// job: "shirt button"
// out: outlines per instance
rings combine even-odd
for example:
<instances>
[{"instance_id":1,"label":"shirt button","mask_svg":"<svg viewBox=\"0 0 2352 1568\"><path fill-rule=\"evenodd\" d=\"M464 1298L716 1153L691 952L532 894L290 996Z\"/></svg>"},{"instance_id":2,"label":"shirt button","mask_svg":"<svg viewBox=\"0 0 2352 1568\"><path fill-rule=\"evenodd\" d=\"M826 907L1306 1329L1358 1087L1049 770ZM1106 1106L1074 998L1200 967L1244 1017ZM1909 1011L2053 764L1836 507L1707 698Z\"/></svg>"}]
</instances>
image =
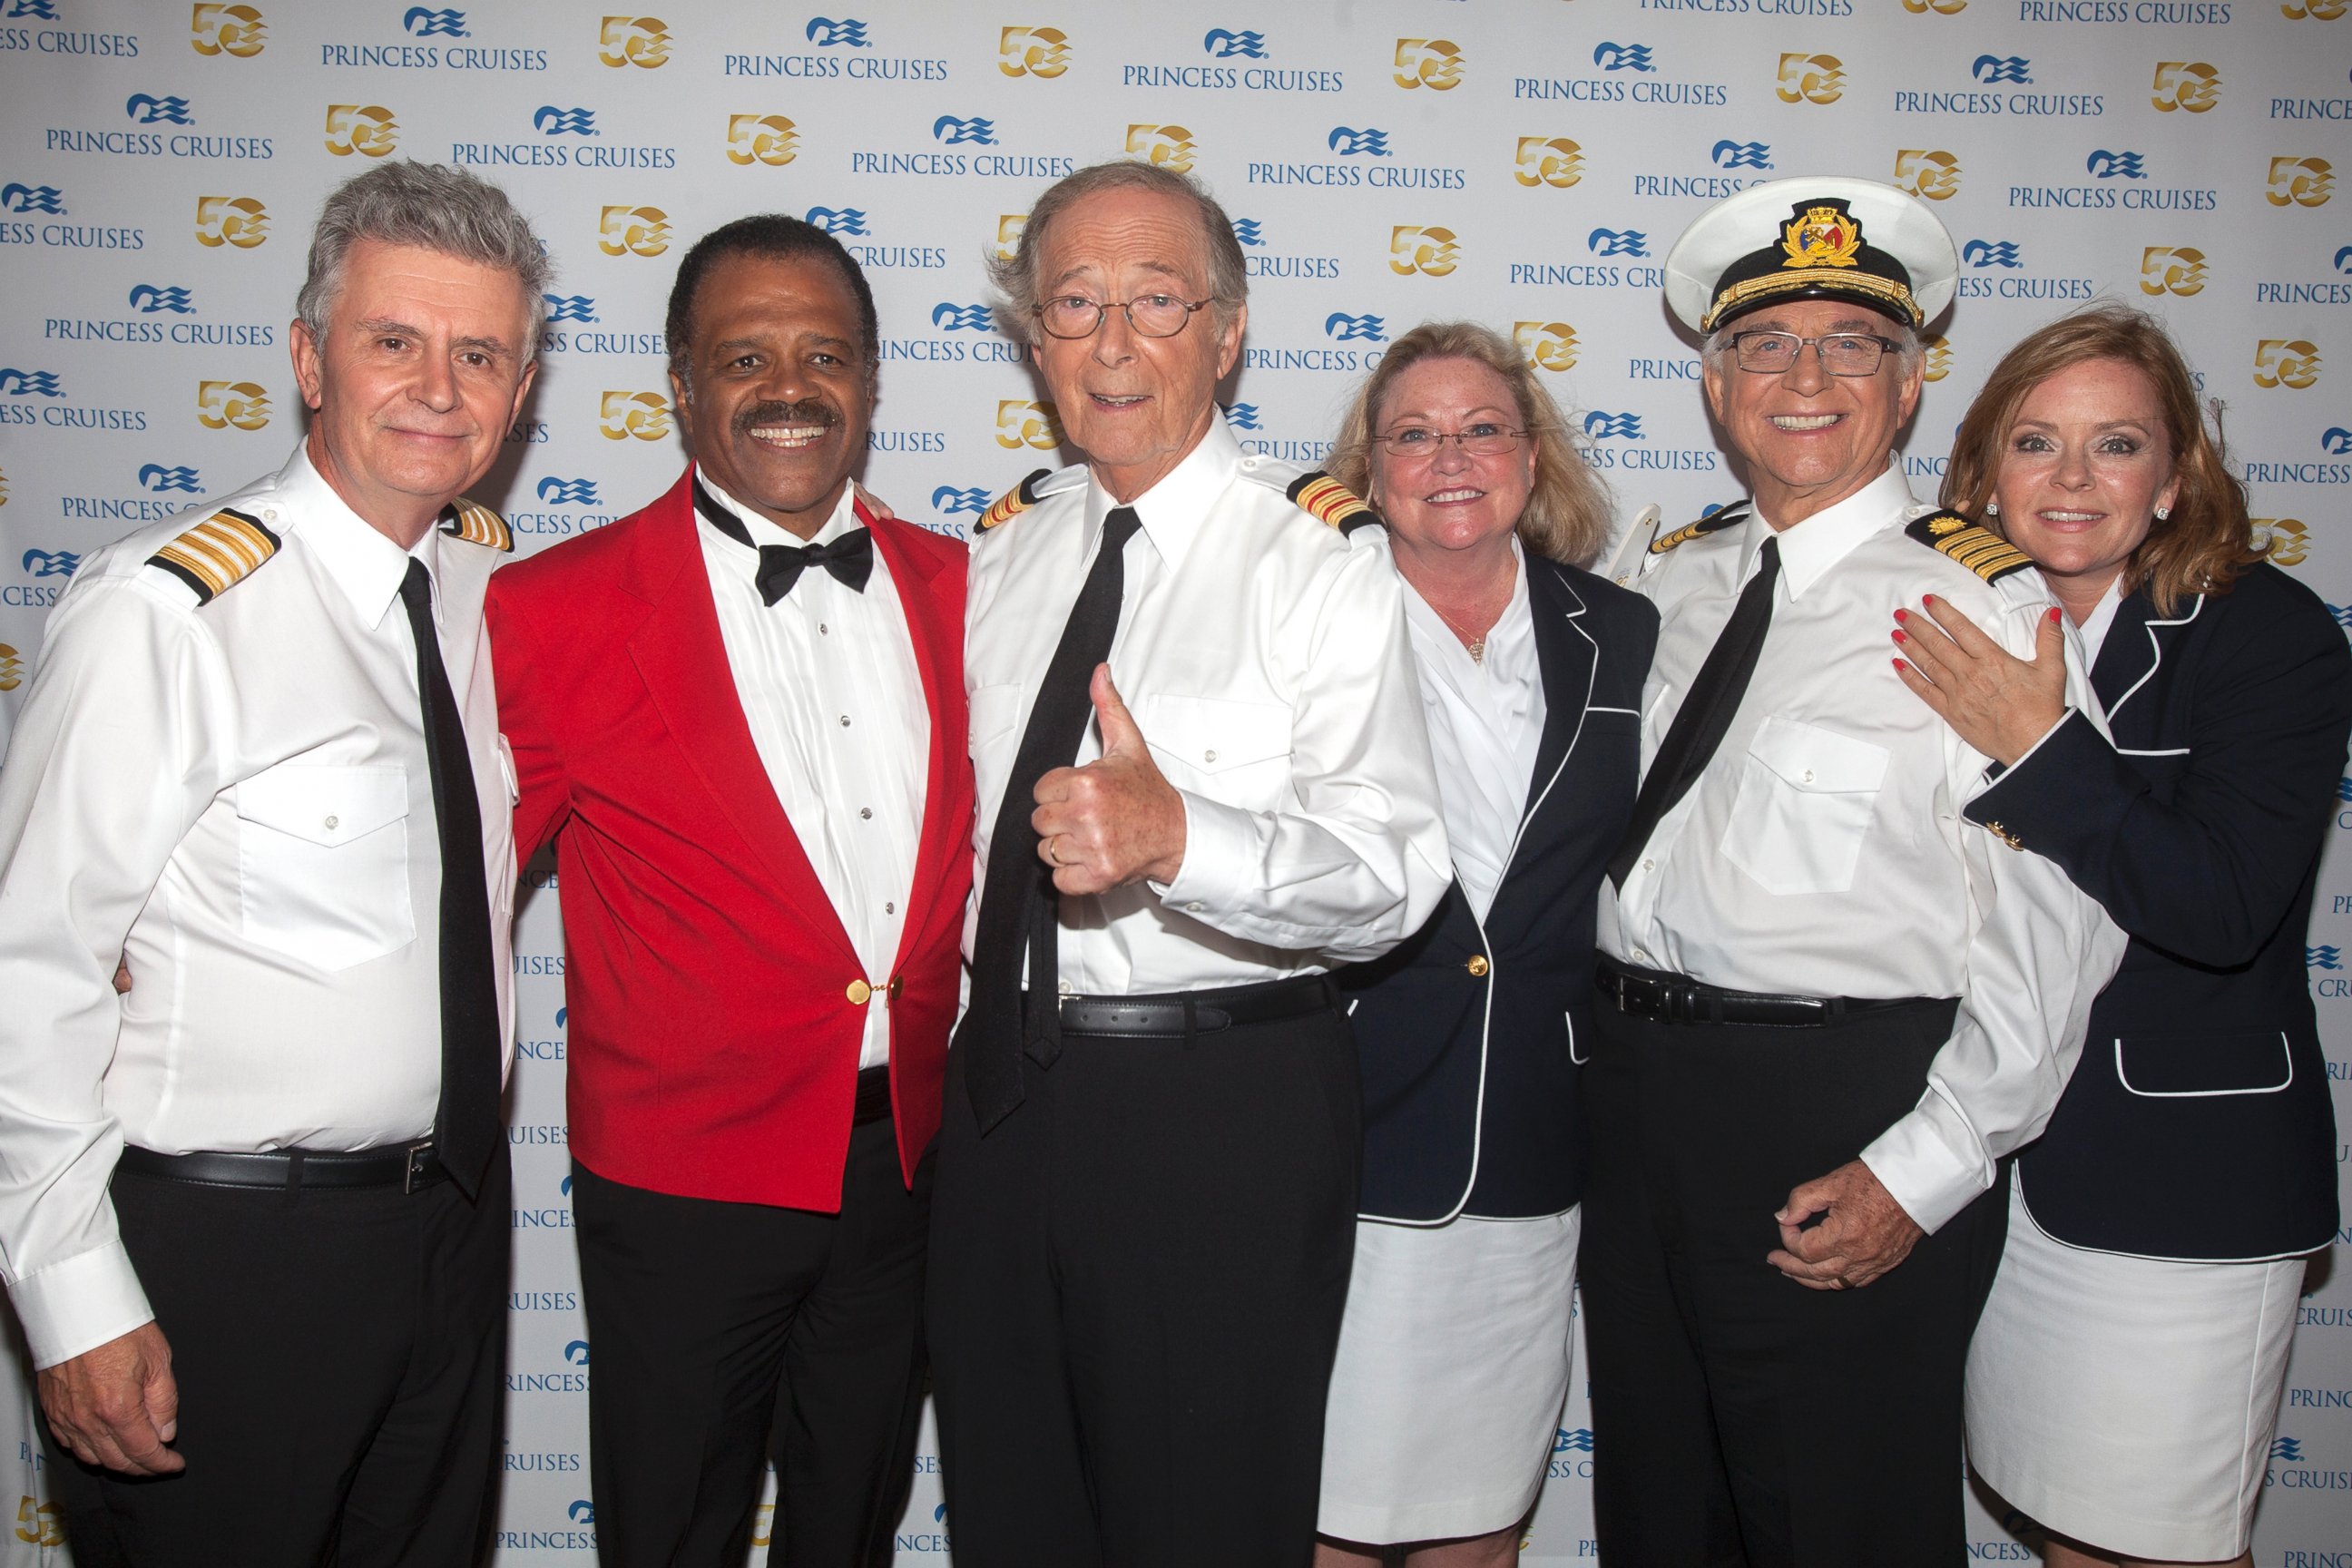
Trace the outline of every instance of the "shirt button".
<instances>
[{"instance_id":1,"label":"shirt button","mask_svg":"<svg viewBox=\"0 0 2352 1568\"><path fill-rule=\"evenodd\" d=\"M847 999L852 1005L862 1005L869 1002L874 990L865 979L861 978L850 982L845 993Z\"/></svg>"},{"instance_id":2,"label":"shirt button","mask_svg":"<svg viewBox=\"0 0 2352 1568\"><path fill-rule=\"evenodd\" d=\"M1646 871L1654 869L1655 864L1654 858L1644 858L1641 864L1643 869Z\"/></svg>"},{"instance_id":3,"label":"shirt button","mask_svg":"<svg viewBox=\"0 0 2352 1568\"><path fill-rule=\"evenodd\" d=\"M838 721L841 727L849 727L851 723L851 718L845 714L840 716Z\"/></svg>"},{"instance_id":4,"label":"shirt button","mask_svg":"<svg viewBox=\"0 0 2352 1568\"><path fill-rule=\"evenodd\" d=\"M1202 912L1205 906L1198 901L1192 901L1185 904L1184 908L1188 912L1196 913Z\"/></svg>"},{"instance_id":5,"label":"shirt button","mask_svg":"<svg viewBox=\"0 0 2352 1568\"><path fill-rule=\"evenodd\" d=\"M1057 983L1058 993L1063 995L1075 994L1072 984L1066 980L1062 980Z\"/></svg>"},{"instance_id":6,"label":"shirt button","mask_svg":"<svg viewBox=\"0 0 2352 1568\"><path fill-rule=\"evenodd\" d=\"M331 831L336 829L339 826L339 816L331 815L324 818L324 827Z\"/></svg>"},{"instance_id":7,"label":"shirt button","mask_svg":"<svg viewBox=\"0 0 2352 1568\"><path fill-rule=\"evenodd\" d=\"M1651 962L1649 955L1644 951L1636 947L1633 952L1633 957L1637 963L1647 964Z\"/></svg>"},{"instance_id":8,"label":"shirt button","mask_svg":"<svg viewBox=\"0 0 2352 1568\"><path fill-rule=\"evenodd\" d=\"M825 635L829 635L829 628L827 625L824 623L820 623L817 628L821 636Z\"/></svg>"},{"instance_id":9,"label":"shirt button","mask_svg":"<svg viewBox=\"0 0 2352 1568\"><path fill-rule=\"evenodd\" d=\"M886 914L895 914L895 901L886 901L885 908Z\"/></svg>"},{"instance_id":10,"label":"shirt button","mask_svg":"<svg viewBox=\"0 0 2352 1568\"><path fill-rule=\"evenodd\" d=\"M870 820L873 815L871 807L860 807L859 816L862 820Z\"/></svg>"},{"instance_id":11,"label":"shirt button","mask_svg":"<svg viewBox=\"0 0 2352 1568\"><path fill-rule=\"evenodd\" d=\"M1815 781L1815 773L1811 769L1802 770L1801 782L1810 784Z\"/></svg>"},{"instance_id":12,"label":"shirt button","mask_svg":"<svg viewBox=\"0 0 2352 1568\"><path fill-rule=\"evenodd\" d=\"M1217 760L1217 752L1213 749L1204 751L1204 763L1213 763Z\"/></svg>"}]
</instances>

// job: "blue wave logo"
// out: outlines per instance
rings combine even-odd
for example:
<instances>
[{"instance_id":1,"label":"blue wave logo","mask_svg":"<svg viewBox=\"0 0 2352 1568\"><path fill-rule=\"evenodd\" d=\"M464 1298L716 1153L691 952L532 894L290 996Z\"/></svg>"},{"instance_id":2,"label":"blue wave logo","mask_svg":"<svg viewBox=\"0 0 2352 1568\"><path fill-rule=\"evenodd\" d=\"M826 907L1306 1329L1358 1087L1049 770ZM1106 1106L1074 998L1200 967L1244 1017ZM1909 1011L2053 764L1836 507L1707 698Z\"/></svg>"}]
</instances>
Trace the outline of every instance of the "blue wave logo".
<instances>
[{"instance_id":1,"label":"blue wave logo","mask_svg":"<svg viewBox=\"0 0 2352 1568\"><path fill-rule=\"evenodd\" d=\"M818 16L807 23L804 37L818 47L845 47L863 48L872 47L866 34L866 24L861 20L845 18L838 20Z\"/></svg>"},{"instance_id":2,"label":"blue wave logo","mask_svg":"<svg viewBox=\"0 0 2352 1568\"><path fill-rule=\"evenodd\" d=\"M2021 57L1996 57L1987 54L1977 58L1971 67L1973 78L1980 83L2031 85L2030 60Z\"/></svg>"},{"instance_id":3,"label":"blue wave logo","mask_svg":"<svg viewBox=\"0 0 2352 1568\"><path fill-rule=\"evenodd\" d=\"M1631 413L1616 415L1596 410L1588 413L1583 421L1583 428L1587 436L1595 439L1622 438L1643 439L1640 417Z\"/></svg>"},{"instance_id":4,"label":"blue wave logo","mask_svg":"<svg viewBox=\"0 0 2352 1568\"><path fill-rule=\"evenodd\" d=\"M2352 455L2352 430L2342 427L2329 427L2320 437L2321 447L2326 454L2338 456Z\"/></svg>"},{"instance_id":5,"label":"blue wave logo","mask_svg":"<svg viewBox=\"0 0 2352 1568\"><path fill-rule=\"evenodd\" d=\"M593 324L597 321L593 298L586 296L560 296L549 294L541 296L548 308L547 321L551 323L565 322Z\"/></svg>"},{"instance_id":6,"label":"blue wave logo","mask_svg":"<svg viewBox=\"0 0 2352 1568\"><path fill-rule=\"evenodd\" d=\"M159 98L150 94L141 93L131 96L125 102L125 112L134 124L165 123L184 125L193 124L187 100L176 96Z\"/></svg>"},{"instance_id":7,"label":"blue wave logo","mask_svg":"<svg viewBox=\"0 0 2352 1568\"><path fill-rule=\"evenodd\" d=\"M2271 1447L2270 1456L2271 1459L2294 1463L2303 1462L2305 1458L2300 1439L2289 1437L2274 1438Z\"/></svg>"},{"instance_id":8,"label":"blue wave logo","mask_svg":"<svg viewBox=\"0 0 2352 1568\"><path fill-rule=\"evenodd\" d=\"M866 216L863 210L852 207L838 209L820 206L808 209L803 220L828 233L839 235L867 236L870 232L866 226Z\"/></svg>"},{"instance_id":9,"label":"blue wave logo","mask_svg":"<svg viewBox=\"0 0 2352 1568\"><path fill-rule=\"evenodd\" d=\"M1646 248L1646 235L1642 231L1596 228L1588 235L1588 248L1594 255L1603 257L1647 258L1650 254Z\"/></svg>"},{"instance_id":10,"label":"blue wave logo","mask_svg":"<svg viewBox=\"0 0 2352 1568\"><path fill-rule=\"evenodd\" d=\"M977 488L960 489L950 486L940 486L932 492L931 504L934 510L948 515L965 513L979 515L985 512L992 500L989 491Z\"/></svg>"},{"instance_id":11,"label":"blue wave logo","mask_svg":"<svg viewBox=\"0 0 2352 1568\"><path fill-rule=\"evenodd\" d=\"M1229 425L1237 429L1255 431L1261 429L1258 406L1254 404L1238 403L1223 407L1223 411Z\"/></svg>"},{"instance_id":12,"label":"blue wave logo","mask_svg":"<svg viewBox=\"0 0 2352 1568\"><path fill-rule=\"evenodd\" d=\"M2341 803L2352 804L2352 776L2344 776L2339 779L2338 791L2338 798Z\"/></svg>"},{"instance_id":13,"label":"blue wave logo","mask_svg":"<svg viewBox=\"0 0 2352 1568\"><path fill-rule=\"evenodd\" d=\"M2341 273L2352 275L2352 244L2339 248L2333 258L2333 266Z\"/></svg>"},{"instance_id":14,"label":"blue wave logo","mask_svg":"<svg viewBox=\"0 0 2352 1568\"><path fill-rule=\"evenodd\" d=\"M2018 246L2014 242L1970 239L1961 248L1961 258L1966 264L1979 268L1997 267L2014 269L2021 266Z\"/></svg>"},{"instance_id":15,"label":"blue wave logo","mask_svg":"<svg viewBox=\"0 0 2352 1568\"><path fill-rule=\"evenodd\" d=\"M62 193L58 188L46 185L29 185L13 182L0 187L0 210L19 214L37 213L61 216L66 212L62 203Z\"/></svg>"},{"instance_id":16,"label":"blue wave logo","mask_svg":"<svg viewBox=\"0 0 2352 1568\"><path fill-rule=\"evenodd\" d=\"M26 372L12 368L0 368L0 395L58 397L64 395L58 374L47 372Z\"/></svg>"},{"instance_id":17,"label":"blue wave logo","mask_svg":"<svg viewBox=\"0 0 2352 1568\"><path fill-rule=\"evenodd\" d=\"M1592 1453L1594 1448L1594 1438L1591 1429L1580 1428L1576 1429L1557 1429L1553 1452L1557 1454L1568 1452Z\"/></svg>"},{"instance_id":18,"label":"blue wave logo","mask_svg":"<svg viewBox=\"0 0 2352 1568\"><path fill-rule=\"evenodd\" d=\"M1717 165L1725 169L1749 168L1759 170L1771 170L1770 147L1759 142L1736 142L1727 139L1717 142L1712 150L1712 157Z\"/></svg>"},{"instance_id":19,"label":"blue wave logo","mask_svg":"<svg viewBox=\"0 0 2352 1568\"><path fill-rule=\"evenodd\" d=\"M1391 156L1385 131L1369 128L1361 130L1340 126L1333 129L1327 139L1327 145L1334 152L1341 155L1362 155L1382 157Z\"/></svg>"},{"instance_id":20,"label":"blue wave logo","mask_svg":"<svg viewBox=\"0 0 2352 1568\"><path fill-rule=\"evenodd\" d=\"M1387 342L1383 318L1374 314L1352 315L1341 312L1335 312L1327 317L1324 326L1327 336L1338 341Z\"/></svg>"},{"instance_id":21,"label":"blue wave logo","mask_svg":"<svg viewBox=\"0 0 2352 1568\"><path fill-rule=\"evenodd\" d=\"M152 494L177 491L194 494L201 490L201 480L197 470L188 466L166 466L151 463L141 466L137 472L137 481Z\"/></svg>"},{"instance_id":22,"label":"blue wave logo","mask_svg":"<svg viewBox=\"0 0 2352 1568\"><path fill-rule=\"evenodd\" d=\"M563 1358L567 1364L585 1366L590 1365L590 1347L588 1342L582 1340L568 1342L563 1350Z\"/></svg>"},{"instance_id":23,"label":"blue wave logo","mask_svg":"<svg viewBox=\"0 0 2352 1568\"><path fill-rule=\"evenodd\" d=\"M559 1184L560 1195L568 1198L572 1194L573 1180L572 1176L567 1174L561 1181Z\"/></svg>"},{"instance_id":24,"label":"blue wave logo","mask_svg":"<svg viewBox=\"0 0 2352 1568\"><path fill-rule=\"evenodd\" d=\"M540 479L535 490L542 503L553 505L594 505L601 503L594 481L586 479L566 479L552 475Z\"/></svg>"},{"instance_id":25,"label":"blue wave logo","mask_svg":"<svg viewBox=\"0 0 2352 1568\"><path fill-rule=\"evenodd\" d=\"M983 117L965 119L953 116L941 116L933 122L932 132L936 140L950 145L966 143L992 146L997 144L992 121Z\"/></svg>"},{"instance_id":26,"label":"blue wave logo","mask_svg":"<svg viewBox=\"0 0 2352 1568\"><path fill-rule=\"evenodd\" d=\"M992 329L992 316L990 307L980 303L960 306L948 301L934 306L930 318L935 327L948 331L984 331Z\"/></svg>"},{"instance_id":27,"label":"blue wave logo","mask_svg":"<svg viewBox=\"0 0 2352 1568\"><path fill-rule=\"evenodd\" d=\"M59 577L70 578L78 568L80 558L77 553L63 551L48 552L37 550L26 550L22 556L22 568L35 578Z\"/></svg>"},{"instance_id":28,"label":"blue wave logo","mask_svg":"<svg viewBox=\"0 0 2352 1568\"><path fill-rule=\"evenodd\" d=\"M58 16L53 0L14 0L13 6L4 14L9 19L34 19L57 20Z\"/></svg>"},{"instance_id":29,"label":"blue wave logo","mask_svg":"<svg viewBox=\"0 0 2352 1568\"><path fill-rule=\"evenodd\" d=\"M184 287L159 287L149 284L141 284L133 287L128 293L128 305L138 312L150 314L165 312L183 314L194 313L190 290Z\"/></svg>"},{"instance_id":30,"label":"blue wave logo","mask_svg":"<svg viewBox=\"0 0 2352 1568\"><path fill-rule=\"evenodd\" d=\"M2352 631L2352 605L2340 606L2330 605L2326 606L2337 624L2348 631Z\"/></svg>"},{"instance_id":31,"label":"blue wave logo","mask_svg":"<svg viewBox=\"0 0 2352 1568\"><path fill-rule=\"evenodd\" d=\"M1203 37L1202 47L1210 57L1219 58L1265 58L1266 55L1263 35L1255 31L1236 32L1223 28L1216 28L1209 31Z\"/></svg>"},{"instance_id":32,"label":"blue wave logo","mask_svg":"<svg viewBox=\"0 0 2352 1568\"><path fill-rule=\"evenodd\" d=\"M594 1512L592 1502L584 1498L571 1503L567 1510L568 1517L574 1523L593 1525Z\"/></svg>"},{"instance_id":33,"label":"blue wave logo","mask_svg":"<svg viewBox=\"0 0 2352 1568\"><path fill-rule=\"evenodd\" d=\"M944 1523L946 1517L946 1506L943 1501L934 1507L934 1521L938 1523Z\"/></svg>"},{"instance_id":34,"label":"blue wave logo","mask_svg":"<svg viewBox=\"0 0 2352 1568\"><path fill-rule=\"evenodd\" d=\"M559 1029L565 1027L568 1018L568 1006L560 1006L557 1010L554 1021L555 1026Z\"/></svg>"},{"instance_id":35,"label":"blue wave logo","mask_svg":"<svg viewBox=\"0 0 2352 1568\"><path fill-rule=\"evenodd\" d=\"M593 111L584 108L563 109L553 105L542 105L533 115L533 126L543 133L551 136L568 132L584 135L596 135Z\"/></svg>"},{"instance_id":36,"label":"blue wave logo","mask_svg":"<svg viewBox=\"0 0 2352 1568\"><path fill-rule=\"evenodd\" d=\"M2087 157L2085 164L2086 172L2094 177L2104 179L2119 178L2146 179L2142 155L2136 152L2115 152L2097 149Z\"/></svg>"},{"instance_id":37,"label":"blue wave logo","mask_svg":"<svg viewBox=\"0 0 2352 1568\"><path fill-rule=\"evenodd\" d=\"M1592 63L1605 70L1627 70L1654 74L1655 69L1649 47L1641 45L1628 46L1605 41L1596 47L1592 54Z\"/></svg>"},{"instance_id":38,"label":"blue wave logo","mask_svg":"<svg viewBox=\"0 0 2352 1568\"><path fill-rule=\"evenodd\" d=\"M1239 219L1233 222L1233 229L1236 241L1245 247L1260 247L1265 244L1260 225L1255 219Z\"/></svg>"},{"instance_id":39,"label":"blue wave logo","mask_svg":"<svg viewBox=\"0 0 2352 1568\"><path fill-rule=\"evenodd\" d=\"M421 6L411 6L404 16L403 26L411 36L425 37L466 37L470 36L467 29L465 13L453 9L431 9Z\"/></svg>"},{"instance_id":40,"label":"blue wave logo","mask_svg":"<svg viewBox=\"0 0 2352 1568\"><path fill-rule=\"evenodd\" d=\"M2343 968L2340 947L2333 945L2305 947L2306 968L2326 971L2339 971Z\"/></svg>"}]
</instances>

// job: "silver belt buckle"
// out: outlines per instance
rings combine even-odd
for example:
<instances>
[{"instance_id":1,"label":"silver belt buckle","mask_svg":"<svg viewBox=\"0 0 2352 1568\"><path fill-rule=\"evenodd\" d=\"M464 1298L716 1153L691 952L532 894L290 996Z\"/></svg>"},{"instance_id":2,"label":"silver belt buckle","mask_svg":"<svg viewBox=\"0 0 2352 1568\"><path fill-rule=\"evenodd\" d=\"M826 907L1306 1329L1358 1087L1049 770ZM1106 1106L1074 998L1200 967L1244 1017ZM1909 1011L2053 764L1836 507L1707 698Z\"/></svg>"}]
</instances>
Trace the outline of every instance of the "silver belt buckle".
<instances>
[{"instance_id":1,"label":"silver belt buckle","mask_svg":"<svg viewBox=\"0 0 2352 1568\"><path fill-rule=\"evenodd\" d=\"M412 1194L424 1173L425 1162L433 1151L434 1143L430 1138L411 1144L406 1147L403 1185L404 1195Z\"/></svg>"}]
</instances>

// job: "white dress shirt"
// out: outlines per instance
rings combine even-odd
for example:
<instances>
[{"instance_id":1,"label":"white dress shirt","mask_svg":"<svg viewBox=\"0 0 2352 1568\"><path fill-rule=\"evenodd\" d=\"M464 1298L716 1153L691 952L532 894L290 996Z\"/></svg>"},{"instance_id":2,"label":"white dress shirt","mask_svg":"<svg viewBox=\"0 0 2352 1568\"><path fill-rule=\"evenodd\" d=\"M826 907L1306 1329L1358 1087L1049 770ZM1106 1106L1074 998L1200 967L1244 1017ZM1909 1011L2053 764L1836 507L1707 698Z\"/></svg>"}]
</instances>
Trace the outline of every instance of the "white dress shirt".
<instances>
[{"instance_id":1,"label":"white dress shirt","mask_svg":"<svg viewBox=\"0 0 2352 1568\"><path fill-rule=\"evenodd\" d=\"M1547 713L1528 585L1525 555L1513 537L1514 588L1508 604L1485 638L1483 661L1474 660L1457 636L1407 580L1405 608L1455 874L1476 917L1483 921L1492 905L1527 807Z\"/></svg>"},{"instance_id":2,"label":"white dress shirt","mask_svg":"<svg viewBox=\"0 0 2352 1568\"><path fill-rule=\"evenodd\" d=\"M756 584L758 552L697 515L697 525L730 673L759 756L785 815L869 976L888 976L898 956L926 802L930 719L904 608L878 548L864 592L853 590L823 567L808 568L773 605L765 605ZM696 480L743 523L754 545L822 545L865 526L856 514L851 486L815 535L805 542L745 506L699 471ZM887 989L877 982L866 1008L859 1066L874 1068L888 1061Z\"/></svg>"},{"instance_id":3,"label":"white dress shirt","mask_svg":"<svg viewBox=\"0 0 2352 1568\"><path fill-rule=\"evenodd\" d=\"M127 1332L152 1316L119 1237L107 1187L124 1142L159 1152L362 1149L424 1137L436 1115L442 1048L438 972L439 848L410 623L398 593L412 557L432 574L443 659L460 700L481 814L502 1042L511 1036L512 769L499 738L481 600L499 552L430 531L407 553L350 510L299 452L280 474L89 556L48 621L43 654L0 779L0 1264L38 1365L53 1364ZM146 560L185 528L226 506L257 519L283 541L276 554L199 608L194 590ZM134 988L118 999L110 981L127 954Z\"/></svg>"},{"instance_id":4,"label":"white dress shirt","mask_svg":"<svg viewBox=\"0 0 2352 1568\"><path fill-rule=\"evenodd\" d=\"M1781 570L1768 638L1738 713L1702 777L1662 821L1621 889L1601 889L1599 945L1616 958L1739 991L1868 998L1959 997L1955 1032L1935 1058L1921 1103L1859 1153L1900 1205L1932 1232L1995 1180L1995 1161L2039 1135L2081 1047L2090 1005L2119 963L2126 940L2100 909L2042 856L2014 851L1959 811L1983 785L1988 758L1968 747L1893 671L1892 612L1937 594L2012 652L2031 658L2038 620L2053 604L2037 573L2023 571L1992 584L1906 534L1905 524L1924 512L1894 467L1859 493L1778 534ZM1664 624L1643 700L1643 744L1646 769L1771 534L1765 519L1756 516L1653 557L1634 585L1658 604ZM2078 654L2068 661L2069 701L2094 713Z\"/></svg>"},{"instance_id":5,"label":"white dress shirt","mask_svg":"<svg viewBox=\"0 0 2352 1568\"><path fill-rule=\"evenodd\" d=\"M1383 952L1420 927L1452 881L1438 794L1401 609L1402 590L1377 527L1341 536L1284 497L1296 468L1242 453L1222 416L1176 468L1132 503L1142 526L1125 546L1123 614L1108 663L1160 769L1182 795L1187 837L1182 868L1171 884L1136 883L1099 896L1060 899L1059 973L1066 993L1129 994L1234 985L1313 973ZM979 815L977 885L984 885L992 827L1034 699L1116 502L1082 469L1073 468L1041 483L1042 499L977 541L971 567L966 668ZM1076 762L1099 757L1100 737L1091 723ZM965 924L968 960L977 920L977 899Z\"/></svg>"}]
</instances>

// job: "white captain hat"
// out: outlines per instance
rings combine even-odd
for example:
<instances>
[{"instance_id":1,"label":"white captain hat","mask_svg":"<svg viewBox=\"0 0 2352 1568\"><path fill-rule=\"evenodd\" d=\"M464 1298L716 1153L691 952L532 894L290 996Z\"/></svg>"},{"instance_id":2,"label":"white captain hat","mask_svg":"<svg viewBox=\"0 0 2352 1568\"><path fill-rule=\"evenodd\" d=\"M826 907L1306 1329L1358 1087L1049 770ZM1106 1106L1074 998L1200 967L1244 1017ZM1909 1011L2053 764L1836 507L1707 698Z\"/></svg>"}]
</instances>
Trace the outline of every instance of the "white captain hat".
<instances>
[{"instance_id":1,"label":"white captain hat","mask_svg":"<svg viewBox=\"0 0 2352 1568\"><path fill-rule=\"evenodd\" d=\"M1707 207L1683 231L1664 262L1666 300L1676 317L1702 335L1754 309L1790 300L1826 299L1850 300L1916 329L1942 310L1954 292L1958 260L1950 235L1923 200L1885 184L1845 175L1783 179L1752 185Z\"/></svg>"}]
</instances>

